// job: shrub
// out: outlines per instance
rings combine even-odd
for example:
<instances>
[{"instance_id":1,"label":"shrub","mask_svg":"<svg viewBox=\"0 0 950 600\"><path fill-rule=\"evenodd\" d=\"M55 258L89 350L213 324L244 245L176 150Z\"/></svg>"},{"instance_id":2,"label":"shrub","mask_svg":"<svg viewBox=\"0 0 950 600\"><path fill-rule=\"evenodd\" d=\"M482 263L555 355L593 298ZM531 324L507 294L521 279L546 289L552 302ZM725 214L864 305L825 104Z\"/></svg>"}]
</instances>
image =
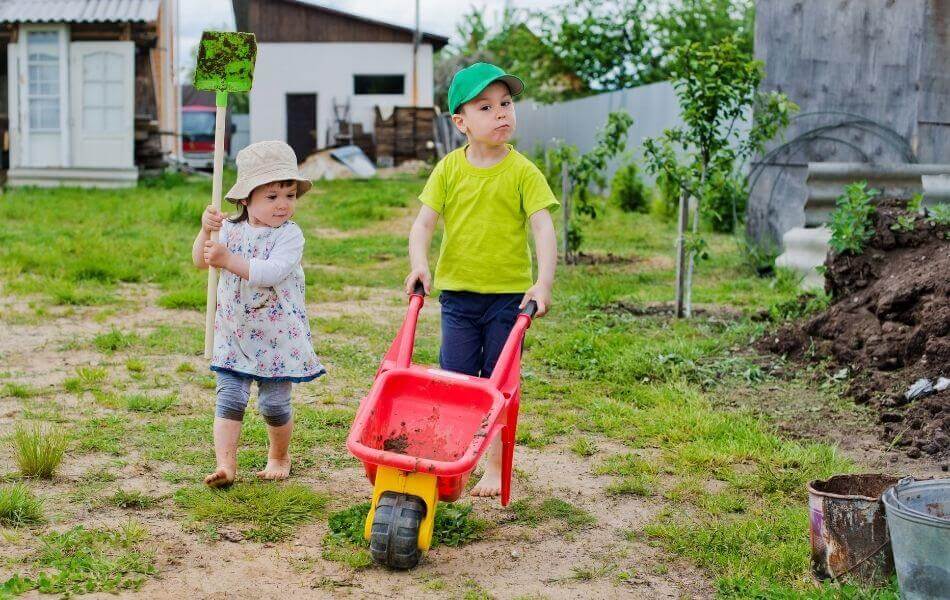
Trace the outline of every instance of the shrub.
<instances>
[{"instance_id":1,"label":"shrub","mask_svg":"<svg viewBox=\"0 0 950 600\"><path fill-rule=\"evenodd\" d=\"M640 177L638 168L634 162L630 162L616 171L611 183L611 200L626 212L644 212L647 208L647 190Z\"/></svg>"},{"instance_id":2,"label":"shrub","mask_svg":"<svg viewBox=\"0 0 950 600\"><path fill-rule=\"evenodd\" d=\"M34 496L32 492L20 483L0 488L0 524L13 527L43 522L42 502Z\"/></svg>"},{"instance_id":3,"label":"shrub","mask_svg":"<svg viewBox=\"0 0 950 600\"><path fill-rule=\"evenodd\" d=\"M61 462L68 442L65 432L60 431L44 431L37 425L30 427L19 425L15 428L13 436L13 445L14 457L22 475L28 477L51 478Z\"/></svg>"},{"instance_id":4,"label":"shrub","mask_svg":"<svg viewBox=\"0 0 950 600\"><path fill-rule=\"evenodd\" d=\"M650 214L664 221L674 221L678 214L679 198L679 191L675 184L666 174L661 172L657 175L652 199L649 210Z\"/></svg>"},{"instance_id":5,"label":"shrub","mask_svg":"<svg viewBox=\"0 0 950 600\"><path fill-rule=\"evenodd\" d=\"M937 225L950 225L950 204L944 203L929 207L927 210L927 219L928 221Z\"/></svg>"},{"instance_id":6,"label":"shrub","mask_svg":"<svg viewBox=\"0 0 950 600\"><path fill-rule=\"evenodd\" d=\"M830 242L831 248L838 254L848 253L859 254L863 251L865 243L872 237L873 233L871 218L875 211L872 201L880 192L874 189L868 189L866 181L852 183L845 187L844 192L836 201L836 209L831 215L828 226L832 234Z\"/></svg>"},{"instance_id":7,"label":"shrub","mask_svg":"<svg viewBox=\"0 0 950 600\"><path fill-rule=\"evenodd\" d=\"M711 184L701 205L702 212L711 225L714 231L722 233L730 233L734 231L745 212L748 193L741 178L725 173L714 173L711 177Z\"/></svg>"}]
</instances>

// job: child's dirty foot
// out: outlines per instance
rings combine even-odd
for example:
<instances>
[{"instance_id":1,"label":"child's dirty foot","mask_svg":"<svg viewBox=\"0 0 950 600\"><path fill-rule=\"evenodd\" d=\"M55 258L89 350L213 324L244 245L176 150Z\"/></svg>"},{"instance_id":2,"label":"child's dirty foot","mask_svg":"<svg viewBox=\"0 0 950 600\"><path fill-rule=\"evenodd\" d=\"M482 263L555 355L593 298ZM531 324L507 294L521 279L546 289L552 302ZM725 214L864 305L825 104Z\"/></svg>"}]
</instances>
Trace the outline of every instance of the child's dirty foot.
<instances>
[{"instance_id":1,"label":"child's dirty foot","mask_svg":"<svg viewBox=\"0 0 950 600\"><path fill-rule=\"evenodd\" d=\"M234 481L235 477L235 472L224 467L218 467L215 471L204 479L204 483L210 487L215 488L230 486Z\"/></svg>"},{"instance_id":2,"label":"child's dirty foot","mask_svg":"<svg viewBox=\"0 0 950 600\"><path fill-rule=\"evenodd\" d=\"M265 469L257 473L258 477L267 480L281 480L285 479L289 476L291 467L291 460L289 456L282 459L269 458Z\"/></svg>"},{"instance_id":3,"label":"child's dirty foot","mask_svg":"<svg viewBox=\"0 0 950 600\"><path fill-rule=\"evenodd\" d=\"M494 497L500 495L501 491L501 475L499 471L486 469L485 473L476 485L471 489L470 494L477 497Z\"/></svg>"}]
</instances>

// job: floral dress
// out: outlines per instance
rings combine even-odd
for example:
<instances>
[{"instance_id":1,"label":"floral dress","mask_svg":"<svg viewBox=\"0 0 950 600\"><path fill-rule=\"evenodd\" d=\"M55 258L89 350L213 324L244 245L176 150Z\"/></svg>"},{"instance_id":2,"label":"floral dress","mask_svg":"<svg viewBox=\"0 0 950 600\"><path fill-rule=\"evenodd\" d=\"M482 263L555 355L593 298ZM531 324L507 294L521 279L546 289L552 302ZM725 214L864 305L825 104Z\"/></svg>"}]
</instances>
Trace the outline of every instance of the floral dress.
<instances>
[{"instance_id":1,"label":"floral dress","mask_svg":"<svg viewBox=\"0 0 950 600\"><path fill-rule=\"evenodd\" d=\"M301 263L304 241L302 230L291 220L276 228L251 226L247 221L235 223L225 220L219 237L231 253L241 256L250 263L249 281L222 268L217 289L217 308L214 327L215 337L211 370L227 371L261 380L302 382L312 380L326 373L313 349L310 328L305 305L305 279Z\"/></svg>"}]
</instances>

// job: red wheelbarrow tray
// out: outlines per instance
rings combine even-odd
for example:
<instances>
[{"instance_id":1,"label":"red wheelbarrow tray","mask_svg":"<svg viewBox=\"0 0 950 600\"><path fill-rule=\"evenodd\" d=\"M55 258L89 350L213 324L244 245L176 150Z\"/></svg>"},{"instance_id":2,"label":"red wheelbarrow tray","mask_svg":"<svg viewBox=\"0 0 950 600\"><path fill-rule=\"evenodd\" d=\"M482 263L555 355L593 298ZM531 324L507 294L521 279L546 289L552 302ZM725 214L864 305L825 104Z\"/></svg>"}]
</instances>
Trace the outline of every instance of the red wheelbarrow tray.
<instances>
[{"instance_id":1,"label":"red wheelbarrow tray","mask_svg":"<svg viewBox=\"0 0 950 600\"><path fill-rule=\"evenodd\" d=\"M519 399L521 347L525 331L530 324L534 306L519 316L500 355L491 379L470 376L410 363L418 314L423 303L422 294L411 294L409 309L402 327L383 361L369 394L361 403L347 440L348 450L363 462L369 480L374 482L377 466L387 466L407 472L429 473L438 477L439 499L447 502L458 499L468 477L496 435L503 435L502 504L507 505L510 494L511 467Z\"/></svg>"}]
</instances>

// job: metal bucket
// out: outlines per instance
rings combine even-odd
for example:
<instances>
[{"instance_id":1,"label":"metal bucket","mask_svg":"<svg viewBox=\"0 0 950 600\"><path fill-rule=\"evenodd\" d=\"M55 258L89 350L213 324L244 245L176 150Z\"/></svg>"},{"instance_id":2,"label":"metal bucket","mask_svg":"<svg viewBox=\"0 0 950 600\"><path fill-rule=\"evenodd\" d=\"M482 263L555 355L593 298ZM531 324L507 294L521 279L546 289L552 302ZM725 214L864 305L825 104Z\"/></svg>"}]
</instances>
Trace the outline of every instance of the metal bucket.
<instances>
[{"instance_id":1,"label":"metal bucket","mask_svg":"<svg viewBox=\"0 0 950 600\"><path fill-rule=\"evenodd\" d=\"M895 477L879 474L836 475L825 481L814 480L808 484L812 573L817 580L831 579L849 581L865 585L885 585L894 573L894 567L884 510L880 502L881 494L899 480Z\"/></svg>"},{"instance_id":2,"label":"metal bucket","mask_svg":"<svg viewBox=\"0 0 950 600\"><path fill-rule=\"evenodd\" d=\"M885 493L883 497L901 594L903 600L916 600L945 599L950 597L950 479L916 481L912 478L905 478Z\"/></svg>"}]
</instances>

